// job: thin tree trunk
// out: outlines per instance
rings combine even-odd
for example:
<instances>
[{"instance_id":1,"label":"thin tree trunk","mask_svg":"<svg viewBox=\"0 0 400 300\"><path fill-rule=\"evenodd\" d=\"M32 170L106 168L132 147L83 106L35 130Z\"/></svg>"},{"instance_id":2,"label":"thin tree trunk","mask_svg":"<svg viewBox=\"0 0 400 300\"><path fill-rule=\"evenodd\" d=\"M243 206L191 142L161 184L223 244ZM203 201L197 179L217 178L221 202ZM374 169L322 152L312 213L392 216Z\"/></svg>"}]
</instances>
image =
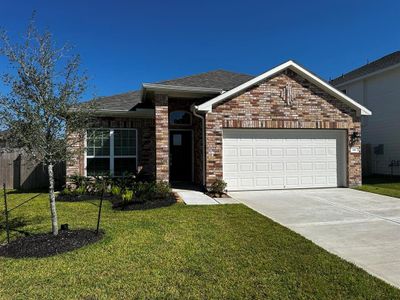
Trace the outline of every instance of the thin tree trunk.
<instances>
[{"instance_id":1,"label":"thin tree trunk","mask_svg":"<svg viewBox=\"0 0 400 300\"><path fill-rule=\"evenodd\" d=\"M54 188L54 180L53 165L51 162L48 166L49 184L49 193L50 207L52 226L52 231L53 235L58 235L58 221L57 216L55 199Z\"/></svg>"}]
</instances>

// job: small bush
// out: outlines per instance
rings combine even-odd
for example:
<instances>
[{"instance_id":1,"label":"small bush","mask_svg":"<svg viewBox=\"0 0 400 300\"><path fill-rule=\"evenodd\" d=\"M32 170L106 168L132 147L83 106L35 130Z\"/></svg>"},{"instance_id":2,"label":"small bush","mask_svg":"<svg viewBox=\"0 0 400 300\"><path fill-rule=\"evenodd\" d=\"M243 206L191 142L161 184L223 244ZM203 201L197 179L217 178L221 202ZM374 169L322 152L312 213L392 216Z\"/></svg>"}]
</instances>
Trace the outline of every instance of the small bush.
<instances>
[{"instance_id":1,"label":"small bush","mask_svg":"<svg viewBox=\"0 0 400 300\"><path fill-rule=\"evenodd\" d=\"M225 191L227 184L224 180L220 179L218 179L214 181L209 190L209 192L217 194L221 194Z\"/></svg>"},{"instance_id":2,"label":"small bush","mask_svg":"<svg viewBox=\"0 0 400 300\"><path fill-rule=\"evenodd\" d=\"M86 187L88 180L88 178L84 176L76 174L69 176L69 181L70 181L72 185L74 185L76 189L82 187Z\"/></svg>"},{"instance_id":3,"label":"small bush","mask_svg":"<svg viewBox=\"0 0 400 300\"><path fill-rule=\"evenodd\" d=\"M66 196L70 196L74 194L73 193L70 189L66 188L64 188L60 193L60 195Z\"/></svg>"},{"instance_id":4,"label":"small bush","mask_svg":"<svg viewBox=\"0 0 400 300\"><path fill-rule=\"evenodd\" d=\"M165 182L158 182L152 181L154 182L139 182L135 184L135 195L138 202L142 202L151 201L162 199L166 199L170 197L172 193L171 187L170 187L169 183Z\"/></svg>"},{"instance_id":5,"label":"small bush","mask_svg":"<svg viewBox=\"0 0 400 300\"><path fill-rule=\"evenodd\" d=\"M85 186L81 186L77 188L73 191L73 194L78 195L82 195L86 194L86 188Z\"/></svg>"},{"instance_id":6,"label":"small bush","mask_svg":"<svg viewBox=\"0 0 400 300\"><path fill-rule=\"evenodd\" d=\"M126 190L121 194L123 202L129 202L133 201L134 193L132 190Z\"/></svg>"},{"instance_id":7,"label":"small bush","mask_svg":"<svg viewBox=\"0 0 400 300\"><path fill-rule=\"evenodd\" d=\"M121 187L114 185L112 186L110 191L111 195L116 196L120 196L122 191Z\"/></svg>"},{"instance_id":8,"label":"small bush","mask_svg":"<svg viewBox=\"0 0 400 300\"><path fill-rule=\"evenodd\" d=\"M154 189L155 197L162 198L167 198L171 196L172 192L170 185L168 182L155 182Z\"/></svg>"}]
</instances>

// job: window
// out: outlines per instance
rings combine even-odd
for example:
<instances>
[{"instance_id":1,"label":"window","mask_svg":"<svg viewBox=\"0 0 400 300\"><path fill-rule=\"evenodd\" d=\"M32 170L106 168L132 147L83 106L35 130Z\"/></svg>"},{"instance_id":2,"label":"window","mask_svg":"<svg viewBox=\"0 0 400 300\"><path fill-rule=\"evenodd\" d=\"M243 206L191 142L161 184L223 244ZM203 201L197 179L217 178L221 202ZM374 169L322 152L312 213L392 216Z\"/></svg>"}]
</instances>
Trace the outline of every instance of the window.
<instances>
[{"instance_id":1,"label":"window","mask_svg":"<svg viewBox=\"0 0 400 300\"><path fill-rule=\"evenodd\" d=\"M109 174L110 172L110 134L109 130L88 130L87 133L87 175L90 176Z\"/></svg>"},{"instance_id":2,"label":"window","mask_svg":"<svg viewBox=\"0 0 400 300\"><path fill-rule=\"evenodd\" d=\"M348 93L347 92L347 91L348 90L344 89L340 91L344 94Z\"/></svg>"},{"instance_id":3,"label":"window","mask_svg":"<svg viewBox=\"0 0 400 300\"><path fill-rule=\"evenodd\" d=\"M170 124L173 125L191 125L191 114L187 112L183 111L175 111L170 113Z\"/></svg>"},{"instance_id":4,"label":"window","mask_svg":"<svg viewBox=\"0 0 400 300\"><path fill-rule=\"evenodd\" d=\"M91 129L87 131L87 141L86 164L87 176L106 175L110 174L113 176L121 176L125 173L135 173L137 168L137 133L136 129Z\"/></svg>"}]
</instances>

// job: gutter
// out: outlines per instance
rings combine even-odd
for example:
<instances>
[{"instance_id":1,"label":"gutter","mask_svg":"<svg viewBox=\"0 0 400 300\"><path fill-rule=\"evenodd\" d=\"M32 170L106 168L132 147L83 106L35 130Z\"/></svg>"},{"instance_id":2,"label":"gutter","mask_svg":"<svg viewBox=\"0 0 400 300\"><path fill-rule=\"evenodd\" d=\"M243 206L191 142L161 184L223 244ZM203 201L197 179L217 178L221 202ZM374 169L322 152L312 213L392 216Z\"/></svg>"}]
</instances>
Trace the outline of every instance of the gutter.
<instances>
[{"instance_id":1,"label":"gutter","mask_svg":"<svg viewBox=\"0 0 400 300\"><path fill-rule=\"evenodd\" d=\"M197 113L198 106L192 105L191 108L193 115L201 119L202 123L202 140L203 138L202 149L203 163L202 174L203 185L206 189L206 143L205 124L205 115L201 115Z\"/></svg>"}]
</instances>

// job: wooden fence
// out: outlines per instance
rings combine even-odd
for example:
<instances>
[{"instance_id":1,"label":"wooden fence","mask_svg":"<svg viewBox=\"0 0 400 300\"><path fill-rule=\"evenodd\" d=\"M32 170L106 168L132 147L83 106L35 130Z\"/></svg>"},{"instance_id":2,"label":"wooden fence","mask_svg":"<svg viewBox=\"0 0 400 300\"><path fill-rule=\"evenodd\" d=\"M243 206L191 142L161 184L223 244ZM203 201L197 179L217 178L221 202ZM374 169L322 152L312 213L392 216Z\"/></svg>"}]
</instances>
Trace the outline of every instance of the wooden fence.
<instances>
[{"instance_id":1,"label":"wooden fence","mask_svg":"<svg viewBox=\"0 0 400 300\"><path fill-rule=\"evenodd\" d=\"M11 152L5 152L0 149L0 181L1 185L5 183L7 189L17 189L26 190L48 188L48 178L47 169L42 164L32 161L27 155L23 154L19 149ZM60 188L61 186L65 184L65 162L55 165L54 172L56 187Z\"/></svg>"}]
</instances>

